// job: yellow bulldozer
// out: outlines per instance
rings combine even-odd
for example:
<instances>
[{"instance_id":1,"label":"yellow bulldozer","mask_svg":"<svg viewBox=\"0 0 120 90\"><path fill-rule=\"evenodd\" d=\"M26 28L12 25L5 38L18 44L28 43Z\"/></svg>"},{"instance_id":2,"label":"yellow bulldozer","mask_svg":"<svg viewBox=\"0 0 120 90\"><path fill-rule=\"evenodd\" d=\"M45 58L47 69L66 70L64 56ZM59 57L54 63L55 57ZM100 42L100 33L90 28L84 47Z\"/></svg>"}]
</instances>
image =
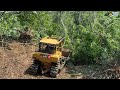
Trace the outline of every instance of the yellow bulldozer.
<instances>
[{"instance_id":1,"label":"yellow bulldozer","mask_svg":"<svg viewBox=\"0 0 120 90\"><path fill-rule=\"evenodd\" d=\"M64 43L65 39L64 37L60 38L55 37L51 36L52 37L45 37L40 40L39 45L39 50L34 53L33 56L33 62L31 66L30 67L30 71L31 71L35 74L39 73L44 74L49 72L49 75L54 78L56 78L57 77L59 73L62 69L66 63L66 61L70 59L71 50L69 49L67 49L63 48Z\"/></svg>"}]
</instances>

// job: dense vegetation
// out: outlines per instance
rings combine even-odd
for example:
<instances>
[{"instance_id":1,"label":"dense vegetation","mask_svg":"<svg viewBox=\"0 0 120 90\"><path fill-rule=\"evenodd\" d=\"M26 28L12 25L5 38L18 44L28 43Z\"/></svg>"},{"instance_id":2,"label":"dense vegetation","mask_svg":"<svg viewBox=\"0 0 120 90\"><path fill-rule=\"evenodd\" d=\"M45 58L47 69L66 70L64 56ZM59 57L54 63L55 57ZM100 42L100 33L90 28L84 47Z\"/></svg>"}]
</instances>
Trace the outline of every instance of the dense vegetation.
<instances>
[{"instance_id":1,"label":"dense vegetation","mask_svg":"<svg viewBox=\"0 0 120 90\"><path fill-rule=\"evenodd\" d=\"M49 36L54 35L61 36L65 36L66 40L65 45L65 47L69 48L73 50L72 57L72 61L76 64L87 64L92 63L105 64L113 60L118 59L119 59L120 55L120 15L119 11L117 16L105 14L109 12L105 11L8 11L1 11L0 14L0 34L10 36L14 38L18 38L19 34L17 31L18 29L22 31L24 27L28 26L28 27L32 28L32 33L33 31L34 35L33 41L37 41L40 37L41 36L43 37L49 35Z\"/></svg>"}]
</instances>

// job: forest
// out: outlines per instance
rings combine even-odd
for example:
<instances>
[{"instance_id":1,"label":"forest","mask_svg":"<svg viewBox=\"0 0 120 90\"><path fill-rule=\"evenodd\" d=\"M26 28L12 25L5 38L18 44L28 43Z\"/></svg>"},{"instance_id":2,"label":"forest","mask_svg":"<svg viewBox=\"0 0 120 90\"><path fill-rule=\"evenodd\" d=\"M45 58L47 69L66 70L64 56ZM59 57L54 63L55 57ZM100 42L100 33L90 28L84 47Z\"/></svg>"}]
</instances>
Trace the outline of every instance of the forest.
<instances>
[{"instance_id":1,"label":"forest","mask_svg":"<svg viewBox=\"0 0 120 90\"><path fill-rule=\"evenodd\" d=\"M36 79L43 78L48 78L43 76L44 77L36 76L38 77L24 75L23 72L30 63L31 56L34 51L35 50L30 50L36 47L39 42L40 39L46 36L58 36L65 37L65 42L64 47L72 50L71 58L61 73L64 73L58 78L62 78L60 77L71 79L69 78L92 79L119 79L120 77L120 61L119 63L120 55L120 21L120 12L118 11L0 11L0 58L3 60L0 60L0 78L38 78ZM29 45L30 44L20 45L18 43L18 39L20 35L20 32L24 31L24 27L29 27L31 29L32 37L31 42L35 44ZM10 50L6 49L4 46L4 42L6 42L10 49ZM67 72L66 76L62 75ZM22 67L24 67L24 70L21 70ZM23 48L24 46L24 50L20 50ZM17 49L15 48L18 47Z\"/></svg>"}]
</instances>

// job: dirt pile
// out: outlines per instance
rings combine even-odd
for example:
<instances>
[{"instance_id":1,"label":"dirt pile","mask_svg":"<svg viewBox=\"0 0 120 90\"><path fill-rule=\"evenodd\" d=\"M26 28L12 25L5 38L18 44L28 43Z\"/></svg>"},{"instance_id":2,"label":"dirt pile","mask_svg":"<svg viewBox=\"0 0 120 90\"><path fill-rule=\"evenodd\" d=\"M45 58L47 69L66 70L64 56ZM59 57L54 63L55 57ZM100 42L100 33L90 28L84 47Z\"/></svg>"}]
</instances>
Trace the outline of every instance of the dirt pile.
<instances>
[{"instance_id":1,"label":"dirt pile","mask_svg":"<svg viewBox=\"0 0 120 90\"><path fill-rule=\"evenodd\" d=\"M30 45L28 45L24 46L19 43L13 42L10 46L11 50L5 49L3 51L3 48L0 48L0 78L22 78L24 75L24 71L28 68L31 63L32 53L34 52L35 48L34 46Z\"/></svg>"}]
</instances>

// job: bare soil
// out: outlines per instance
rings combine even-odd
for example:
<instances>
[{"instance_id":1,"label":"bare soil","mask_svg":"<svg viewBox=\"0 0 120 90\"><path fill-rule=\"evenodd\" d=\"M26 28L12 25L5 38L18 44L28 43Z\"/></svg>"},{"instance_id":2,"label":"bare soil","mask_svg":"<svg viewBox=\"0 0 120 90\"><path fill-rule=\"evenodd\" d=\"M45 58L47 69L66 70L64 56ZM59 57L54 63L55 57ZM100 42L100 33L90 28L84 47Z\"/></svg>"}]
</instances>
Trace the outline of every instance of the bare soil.
<instances>
[{"instance_id":1,"label":"bare soil","mask_svg":"<svg viewBox=\"0 0 120 90\"><path fill-rule=\"evenodd\" d=\"M29 68L32 63L32 55L35 51L36 48L35 45L31 45L27 44L24 45L18 42L15 41L9 44L9 49L4 47L5 48L1 47L0 48L0 79L53 79L47 75L36 75L38 76L27 74L25 73L28 68ZM67 64L62 70L59 74L57 78L58 79L103 79L109 77L106 75L108 75L105 70L106 70L110 71L106 68L101 66L95 65L87 65L75 66L71 63L67 63ZM112 77L111 75L110 79Z\"/></svg>"}]
</instances>

